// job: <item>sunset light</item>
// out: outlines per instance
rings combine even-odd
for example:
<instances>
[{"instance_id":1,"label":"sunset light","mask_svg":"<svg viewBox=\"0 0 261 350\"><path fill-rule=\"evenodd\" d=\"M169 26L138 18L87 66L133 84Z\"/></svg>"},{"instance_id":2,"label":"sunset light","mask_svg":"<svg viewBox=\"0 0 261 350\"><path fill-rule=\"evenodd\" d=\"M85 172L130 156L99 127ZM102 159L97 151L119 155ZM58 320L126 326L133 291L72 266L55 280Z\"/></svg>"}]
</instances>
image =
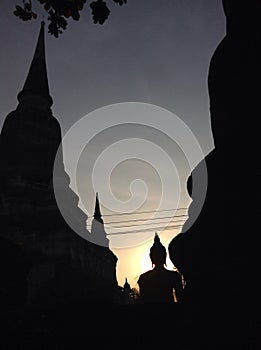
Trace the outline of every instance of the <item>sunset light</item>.
<instances>
[{"instance_id":1,"label":"sunset light","mask_svg":"<svg viewBox=\"0 0 261 350\"><path fill-rule=\"evenodd\" d=\"M135 349L242 349L261 349L260 324L261 289L259 285L261 169L260 154L260 62L261 0L163 0L3 0L1 6L0 152L0 259L1 349L61 349L129 347Z\"/></svg>"}]
</instances>

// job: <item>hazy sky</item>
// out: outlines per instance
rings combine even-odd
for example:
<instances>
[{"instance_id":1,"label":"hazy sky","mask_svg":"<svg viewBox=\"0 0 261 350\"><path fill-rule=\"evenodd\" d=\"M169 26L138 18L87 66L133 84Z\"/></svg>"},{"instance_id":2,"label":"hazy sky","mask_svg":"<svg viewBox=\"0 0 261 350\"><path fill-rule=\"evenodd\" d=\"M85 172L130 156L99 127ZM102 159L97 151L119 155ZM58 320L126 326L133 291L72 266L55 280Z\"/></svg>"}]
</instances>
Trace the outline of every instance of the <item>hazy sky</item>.
<instances>
[{"instance_id":1,"label":"hazy sky","mask_svg":"<svg viewBox=\"0 0 261 350\"><path fill-rule=\"evenodd\" d=\"M127 5L121 7L111 3L111 16L104 25L93 24L88 6L81 13L81 18L79 22L68 20L68 27L61 36L57 39L48 34L46 25L46 53L50 92L54 100L52 108L54 116L59 120L64 134L85 115L99 108L116 103L131 102L142 102L155 105L170 111L183 120L192 131L206 154L212 149L213 145L210 122L207 88L207 75L210 58L225 32L225 19L222 9L221 0L129 0ZM37 1L33 1L36 10L39 14L38 19L27 22L20 21L12 14L16 4L23 2L18 0L3 0L1 4L0 23L1 54L0 59L1 86L0 123L1 127L6 115L17 107L17 94L22 89L31 61L38 35L43 12ZM121 172L116 166L111 182L118 196L128 197L129 183L136 177L140 178L144 176L148 189L152 188L149 199L157 196L158 187L153 185L157 180L157 173L144 162L133 159L127 165L123 163ZM118 283L123 284L126 276L131 284L135 286L135 277L148 267L149 260L143 255L148 251L150 243L141 247L115 250L118 257ZM111 135L105 129L103 137L99 137L90 146L87 153L82 155L80 169L92 147L95 152L100 148L111 146ZM157 144L161 145L168 152L170 145L157 136ZM86 194L86 207L92 208L94 197L89 200ZM165 239L166 245L173 236L170 231ZM124 140L127 131L118 131ZM174 147L176 155L178 149ZM123 188L128 190L125 194Z\"/></svg>"}]
</instances>

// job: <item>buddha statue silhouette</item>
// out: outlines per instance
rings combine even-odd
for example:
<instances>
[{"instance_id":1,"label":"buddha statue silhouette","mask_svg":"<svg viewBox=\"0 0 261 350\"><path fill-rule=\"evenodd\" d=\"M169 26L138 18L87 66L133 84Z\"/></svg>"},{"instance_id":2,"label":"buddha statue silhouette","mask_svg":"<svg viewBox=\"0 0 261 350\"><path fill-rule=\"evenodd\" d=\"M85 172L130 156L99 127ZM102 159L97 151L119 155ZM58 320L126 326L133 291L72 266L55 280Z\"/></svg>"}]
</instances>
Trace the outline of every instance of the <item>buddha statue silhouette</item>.
<instances>
[{"instance_id":1,"label":"buddha statue silhouette","mask_svg":"<svg viewBox=\"0 0 261 350\"><path fill-rule=\"evenodd\" d=\"M165 248L160 241L160 239L157 233L155 233L154 242L150 250L150 258L153 266L152 270L150 270L140 275L138 282L139 287L140 291L140 303L174 303L174 292L175 290L176 301L180 302L182 298L183 289L182 278L179 272L172 270L168 270L166 267L166 261L167 253Z\"/></svg>"}]
</instances>

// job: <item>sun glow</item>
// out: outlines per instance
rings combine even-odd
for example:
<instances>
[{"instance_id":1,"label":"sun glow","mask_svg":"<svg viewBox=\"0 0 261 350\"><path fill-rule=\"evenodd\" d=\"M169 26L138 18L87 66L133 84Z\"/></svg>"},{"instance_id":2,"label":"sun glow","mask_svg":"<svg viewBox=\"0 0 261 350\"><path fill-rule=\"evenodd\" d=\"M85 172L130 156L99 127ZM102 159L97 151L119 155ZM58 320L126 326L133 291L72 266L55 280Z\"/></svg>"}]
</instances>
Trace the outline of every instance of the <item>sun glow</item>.
<instances>
[{"instance_id":1,"label":"sun glow","mask_svg":"<svg viewBox=\"0 0 261 350\"><path fill-rule=\"evenodd\" d=\"M145 272L152 269L152 264L149 255L150 248L153 243L154 234L152 240L145 243L139 246L127 248L112 249L115 254L118 258L116 269L118 284L122 286L127 278L132 288L136 288L139 289L137 282L140 275ZM161 234L162 242L166 248L173 237L173 235L165 236ZM167 255L166 264L166 268L169 270L175 270L175 267Z\"/></svg>"},{"instance_id":2,"label":"sun glow","mask_svg":"<svg viewBox=\"0 0 261 350\"><path fill-rule=\"evenodd\" d=\"M153 268L152 263L150 259L148 254L144 254L144 257L143 255L141 266L142 264L142 271L145 272L152 269Z\"/></svg>"},{"instance_id":3,"label":"sun glow","mask_svg":"<svg viewBox=\"0 0 261 350\"><path fill-rule=\"evenodd\" d=\"M153 268L152 263L148 254L144 254L143 258L142 259L142 271L144 272L152 269ZM176 268L174 266L173 264L169 258L170 257L167 257L166 262L166 266L165 266L168 270L172 270Z\"/></svg>"}]
</instances>

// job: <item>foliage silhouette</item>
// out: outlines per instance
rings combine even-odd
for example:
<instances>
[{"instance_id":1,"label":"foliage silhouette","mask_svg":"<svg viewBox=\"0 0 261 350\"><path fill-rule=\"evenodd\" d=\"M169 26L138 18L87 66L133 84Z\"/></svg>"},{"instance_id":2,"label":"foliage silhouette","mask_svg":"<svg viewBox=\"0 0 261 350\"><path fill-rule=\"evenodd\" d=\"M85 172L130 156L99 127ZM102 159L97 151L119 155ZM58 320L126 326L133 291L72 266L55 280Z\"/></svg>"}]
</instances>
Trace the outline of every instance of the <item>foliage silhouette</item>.
<instances>
[{"instance_id":1,"label":"foliage silhouette","mask_svg":"<svg viewBox=\"0 0 261 350\"><path fill-rule=\"evenodd\" d=\"M67 27L68 22L67 22L66 18L71 18L77 22L80 18L80 13L86 5L86 0L38 0L43 6L44 11L48 14L48 21L50 22L48 26L49 33L57 38L60 36ZM106 1L100 0L93 0L89 5L91 12L93 23L97 24L98 23L102 25L108 18L110 14L110 10L107 5ZM33 12L32 0L23 0L22 6L17 4L14 12L13 12L15 16L24 21L29 21L37 18L37 13ZM127 3L127 0L110 0L121 6Z\"/></svg>"}]
</instances>

